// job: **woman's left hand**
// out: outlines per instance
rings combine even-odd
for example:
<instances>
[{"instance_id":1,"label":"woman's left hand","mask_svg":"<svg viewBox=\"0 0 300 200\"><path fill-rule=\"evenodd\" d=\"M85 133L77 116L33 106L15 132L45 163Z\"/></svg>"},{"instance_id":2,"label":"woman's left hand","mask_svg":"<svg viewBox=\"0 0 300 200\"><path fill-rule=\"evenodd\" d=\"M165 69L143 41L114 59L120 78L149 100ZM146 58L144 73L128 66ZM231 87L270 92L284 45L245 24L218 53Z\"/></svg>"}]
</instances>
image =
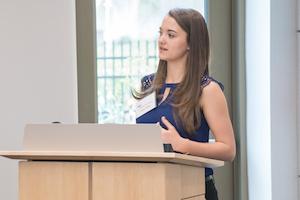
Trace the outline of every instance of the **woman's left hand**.
<instances>
[{"instance_id":1,"label":"woman's left hand","mask_svg":"<svg viewBox=\"0 0 300 200\"><path fill-rule=\"evenodd\" d=\"M174 126L163 116L161 119L163 123L167 128L168 129L163 129L165 128L161 127L161 137L164 143L169 144L171 144L174 151L180 152L183 153L187 153L186 148L187 139L181 137Z\"/></svg>"}]
</instances>

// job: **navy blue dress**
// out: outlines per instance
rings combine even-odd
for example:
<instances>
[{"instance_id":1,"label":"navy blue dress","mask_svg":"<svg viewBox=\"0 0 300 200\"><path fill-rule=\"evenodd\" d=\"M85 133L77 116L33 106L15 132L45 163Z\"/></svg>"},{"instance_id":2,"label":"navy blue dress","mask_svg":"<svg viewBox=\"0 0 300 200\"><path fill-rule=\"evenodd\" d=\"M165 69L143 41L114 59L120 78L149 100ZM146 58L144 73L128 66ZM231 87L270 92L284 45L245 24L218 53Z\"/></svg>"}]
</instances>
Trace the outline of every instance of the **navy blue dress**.
<instances>
[{"instance_id":1,"label":"navy blue dress","mask_svg":"<svg viewBox=\"0 0 300 200\"><path fill-rule=\"evenodd\" d=\"M188 138L191 140L199 142L209 142L209 127L205 118L203 114L201 116L201 124L199 128L195 132L195 134L189 135L183 128L179 123L177 125L173 116L173 108L171 104L172 100L172 93L178 84L174 83L165 83L159 91L159 95L163 95L166 88L170 88L169 94L165 100L162 103L158 104L159 100L157 98L157 107L148 112L136 119L136 123L155 123L159 122L162 127L166 128L162 122L161 119L162 116L165 116L170 123L174 126L180 135L184 138ZM142 86L144 90L150 87L152 82L154 78L154 74L152 74L147 76L142 79ZM204 87L213 81L217 82L220 86L223 91L223 85L211 77L204 75L200 84ZM213 170L210 168L205 168L205 176L213 175Z\"/></svg>"}]
</instances>

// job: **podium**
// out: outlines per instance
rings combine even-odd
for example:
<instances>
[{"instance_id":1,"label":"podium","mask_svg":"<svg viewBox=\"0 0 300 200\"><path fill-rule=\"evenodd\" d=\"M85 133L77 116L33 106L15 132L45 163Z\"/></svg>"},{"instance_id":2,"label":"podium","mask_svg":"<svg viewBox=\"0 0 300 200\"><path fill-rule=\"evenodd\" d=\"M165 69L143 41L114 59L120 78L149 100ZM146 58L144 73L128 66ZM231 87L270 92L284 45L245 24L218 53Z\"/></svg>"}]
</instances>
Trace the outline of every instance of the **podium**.
<instances>
[{"instance_id":1,"label":"podium","mask_svg":"<svg viewBox=\"0 0 300 200\"><path fill-rule=\"evenodd\" d=\"M218 167L224 165L223 161L221 161L174 153L136 153L114 152L110 153L92 152L61 152L15 151L5 152L1 151L0 155L8 158L24 160L19 162L19 200L128 200L178 200L182 199L193 200L204 200L205 188L204 167Z\"/></svg>"},{"instance_id":2,"label":"podium","mask_svg":"<svg viewBox=\"0 0 300 200\"><path fill-rule=\"evenodd\" d=\"M171 152L166 153L162 152L142 152L92 151L74 150L70 151L64 150L55 151L43 150L22 150L18 151L0 151L0 156L19 160L19 200L183 200L205 200L205 181L204 168L209 166L213 168L223 166L225 162L221 161Z\"/></svg>"}]
</instances>

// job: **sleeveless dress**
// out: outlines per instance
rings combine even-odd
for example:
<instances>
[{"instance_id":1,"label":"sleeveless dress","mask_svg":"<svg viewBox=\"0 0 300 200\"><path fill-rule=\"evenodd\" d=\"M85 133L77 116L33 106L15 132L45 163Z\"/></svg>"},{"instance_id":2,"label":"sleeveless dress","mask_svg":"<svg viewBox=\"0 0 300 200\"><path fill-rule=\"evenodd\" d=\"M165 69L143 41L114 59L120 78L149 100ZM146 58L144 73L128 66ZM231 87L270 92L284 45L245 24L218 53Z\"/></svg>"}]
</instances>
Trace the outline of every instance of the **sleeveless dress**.
<instances>
[{"instance_id":1,"label":"sleeveless dress","mask_svg":"<svg viewBox=\"0 0 300 200\"><path fill-rule=\"evenodd\" d=\"M186 132L180 124L175 122L173 115L173 108L171 104L172 100L172 93L175 89L178 84L176 83L165 83L159 91L159 95L163 95L166 88L170 88L169 94L164 101L159 104L160 99L157 99L157 106L153 109L136 119L136 123L155 123L159 122L162 127L166 128L162 122L160 117L165 116L170 123L176 128L181 137L185 138L189 138L191 140L199 142L209 142L209 127L207 122L203 114L201 116L201 122L200 127L196 130L194 134L191 135ZM218 83L222 90L224 89L223 85L219 82L208 75L204 75L202 79L200 84L204 87L208 85L212 81ZM146 89L150 87L154 78L154 74L146 76L142 79L142 89ZM205 168L205 176L213 175L213 170L210 168Z\"/></svg>"}]
</instances>

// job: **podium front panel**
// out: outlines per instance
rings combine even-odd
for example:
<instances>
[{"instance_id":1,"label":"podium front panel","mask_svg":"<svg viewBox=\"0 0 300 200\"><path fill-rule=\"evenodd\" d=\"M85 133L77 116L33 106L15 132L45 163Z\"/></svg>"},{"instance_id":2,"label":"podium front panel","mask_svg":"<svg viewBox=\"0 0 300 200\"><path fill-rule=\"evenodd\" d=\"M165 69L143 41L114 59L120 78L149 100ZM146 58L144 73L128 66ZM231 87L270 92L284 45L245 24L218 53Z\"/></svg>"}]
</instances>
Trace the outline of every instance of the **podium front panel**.
<instances>
[{"instance_id":1,"label":"podium front panel","mask_svg":"<svg viewBox=\"0 0 300 200\"><path fill-rule=\"evenodd\" d=\"M105 163L101 162L94 162L92 165L92 200L99 200L105 199L122 200L126 199L135 200L151 200L155 199L160 200L175 200L184 199L197 200L202 199L205 193L204 176L204 169L202 168L184 165L164 163L127 163L109 162Z\"/></svg>"},{"instance_id":2,"label":"podium front panel","mask_svg":"<svg viewBox=\"0 0 300 200\"><path fill-rule=\"evenodd\" d=\"M36 161L32 162L22 161L19 164L19 199L22 200L89 200L89 181L89 174L88 163L80 162L55 162L51 161L47 162L40 162Z\"/></svg>"}]
</instances>

